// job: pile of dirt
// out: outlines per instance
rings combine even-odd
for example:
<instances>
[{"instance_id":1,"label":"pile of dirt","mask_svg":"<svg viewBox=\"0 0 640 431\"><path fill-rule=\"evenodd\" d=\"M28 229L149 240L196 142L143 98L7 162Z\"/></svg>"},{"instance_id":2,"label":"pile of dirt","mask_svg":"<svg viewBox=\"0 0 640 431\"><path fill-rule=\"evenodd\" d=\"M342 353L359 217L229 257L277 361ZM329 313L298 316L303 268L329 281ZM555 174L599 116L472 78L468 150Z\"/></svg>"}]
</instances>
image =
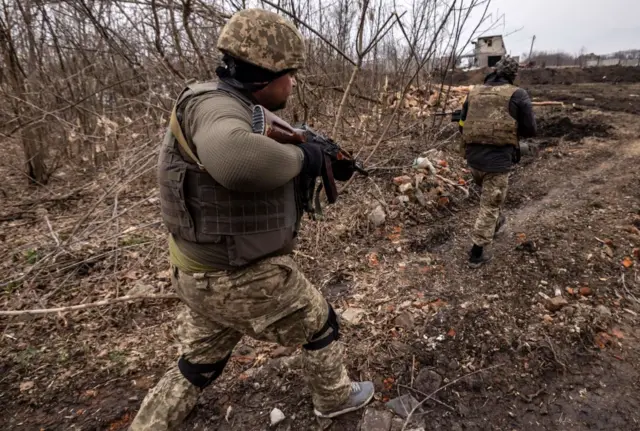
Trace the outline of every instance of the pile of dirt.
<instances>
[{"instance_id":1,"label":"pile of dirt","mask_svg":"<svg viewBox=\"0 0 640 431\"><path fill-rule=\"evenodd\" d=\"M610 66L606 67L580 68L543 68L521 69L516 83L519 85L568 85L580 83L636 83L640 82L640 67L633 67ZM452 75L453 85L467 85L481 83L484 77L494 69L491 68L486 68L463 72L457 72Z\"/></svg>"},{"instance_id":2,"label":"pile of dirt","mask_svg":"<svg viewBox=\"0 0 640 431\"><path fill-rule=\"evenodd\" d=\"M577 142L587 137L592 137L605 138L610 136L613 128L611 125L603 123L593 117L587 121L574 117L572 118L566 115L559 115L557 116L545 117L538 119L538 136L544 138L559 138L564 137L567 141Z\"/></svg>"}]
</instances>

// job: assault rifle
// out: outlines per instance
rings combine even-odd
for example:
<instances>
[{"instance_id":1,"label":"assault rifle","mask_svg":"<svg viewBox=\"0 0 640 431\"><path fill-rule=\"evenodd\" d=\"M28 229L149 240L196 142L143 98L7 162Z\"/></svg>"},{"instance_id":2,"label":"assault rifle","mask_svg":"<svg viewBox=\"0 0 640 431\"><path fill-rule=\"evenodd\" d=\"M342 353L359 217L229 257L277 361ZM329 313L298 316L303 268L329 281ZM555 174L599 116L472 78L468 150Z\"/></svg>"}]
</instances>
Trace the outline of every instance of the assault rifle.
<instances>
[{"instance_id":1,"label":"assault rifle","mask_svg":"<svg viewBox=\"0 0 640 431\"><path fill-rule=\"evenodd\" d=\"M307 142L313 142L320 145L323 150L325 160L321 171L322 181L315 192L315 210L310 203L314 200L314 189L316 178L307 178L302 186L303 202L303 207L306 212L322 214L320 205L319 194L323 187L329 204L336 202L338 195L335 180L346 181L356 172L366 176L370 175L354 157L342 148L333 140L313 130L305 124L298 127L294 127L261 105L254 105L252 116L252 132L265 135L281 143L288 144L301 144Z\"/></svg>"},{"instance_id":2,"label":"assault rifle","mask_svg":"<svg viewBox=\"0 0 640 431\"><path fill-rule=\"evenodd\" d=\"M451 122L459 122L461 119L461 110L454 110L456 111L444 112L439 112L432 115L437 116L446 116L451 115Z\"/></svg>"}]
</instances>

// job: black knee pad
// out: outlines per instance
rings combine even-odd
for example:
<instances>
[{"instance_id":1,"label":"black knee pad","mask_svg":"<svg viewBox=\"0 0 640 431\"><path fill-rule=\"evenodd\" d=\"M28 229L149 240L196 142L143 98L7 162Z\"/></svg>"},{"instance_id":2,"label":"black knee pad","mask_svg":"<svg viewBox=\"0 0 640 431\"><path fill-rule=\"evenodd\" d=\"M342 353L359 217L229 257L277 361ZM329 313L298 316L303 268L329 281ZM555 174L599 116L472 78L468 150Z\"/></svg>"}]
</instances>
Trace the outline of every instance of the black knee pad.
<instances>
[{"instance_id":1,"label":"black knee pad","mask_svg":"<svg viewBox=\"0 0 640 431\"><path fill-rule=\"evenodd\" d=\"M327 321L321 329L321 330L314 334L311 341L301 347L307 350L319 350L326 347L334 341L336 341L340 338L339 325L336 314L330 303L327 303L329 310ZM326 332L331 328L332 332ZM323 338L316 338L321 337Z\"/></svg>"},{"instance_id":2,"label":"black knee pad","mask_svg":"<svg viewBox=\"0 0 640 431\"><path fill-rule=\"evenodd\" d=\"M192 384L198 388L203 389L208 386L221 375L227 363L231 356L230 352L224 359L212 364L194 364L190 362L183 356L181 356L178 362L178 367L183 376ZM211 374L208 376L204 375L206 374Z\"/></svg>"}]
</instances>

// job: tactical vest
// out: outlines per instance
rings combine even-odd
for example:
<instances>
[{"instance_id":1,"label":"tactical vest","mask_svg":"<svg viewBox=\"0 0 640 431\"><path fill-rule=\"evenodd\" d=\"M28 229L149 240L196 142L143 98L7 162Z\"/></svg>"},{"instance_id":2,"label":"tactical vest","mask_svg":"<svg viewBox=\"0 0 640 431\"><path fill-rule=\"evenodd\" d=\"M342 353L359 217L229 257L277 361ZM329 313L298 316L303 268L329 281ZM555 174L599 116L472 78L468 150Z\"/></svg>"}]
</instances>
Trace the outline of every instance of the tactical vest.
<instances>
[{"instance_id":1,"label":"tactical vest","mask_svg":"<svg viewBox=\"0 0 640 431\"><path fill-rule=\"evenodd\" d=\"M518 87L511 85L505 85L493 86L481 85L473 88L470 92L468 98L468 109L463 128L462 139L464 144L481 144L501 146L508 145L518 146L517 122L509 113L509 103L512 96Z\"/></svg>"},{"instance_id":2,"label":"tactical vest","mask_svg":"<svg viewBox=\"0 0 640 431\"><path fill-rule=\"evenodd\" d=\"M170 233L183 239L198 244L217 244L228 248L229 266L241 266L268 255L277 254L279 250L290 248L300 216L296 203L294 180L274 190L263 192L240 192L227 189L213 179L199 162L195 147L188 136L184 135L179 121L182 109L190 98L221 91L240 100L250 111L252 103L233 88L223 83L202 83L188 85L179 95L172 113L172 120L166 134L160 151L158 173L162 219ZM179 134L183 139L183 146L179 141Z\"/></svg>"}]
</instances>

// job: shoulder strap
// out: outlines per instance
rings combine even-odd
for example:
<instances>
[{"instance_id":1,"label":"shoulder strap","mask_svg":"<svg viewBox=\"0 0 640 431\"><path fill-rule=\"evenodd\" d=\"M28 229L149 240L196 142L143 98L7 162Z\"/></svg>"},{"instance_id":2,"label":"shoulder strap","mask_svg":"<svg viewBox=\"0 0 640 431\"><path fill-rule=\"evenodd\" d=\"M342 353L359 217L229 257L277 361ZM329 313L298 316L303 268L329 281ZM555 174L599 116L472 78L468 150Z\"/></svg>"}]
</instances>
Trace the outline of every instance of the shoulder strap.
<instances>
[{"instance_id":1,"label":"shoulder strap","mask_svg":"<svg viewBox=\"0 0 640 431\"><path fill-rule=\"evenodd\" d=\"M172 133L178 142L181 148L191 161L197 165L199 169L204 171L205 169L199 159L195 154L185 137L177 115L177 107L187 99L196 96L218 90L218 84L208 82L202 83L198 83L193 80L187 82L186 86L181 92L175 102L171 113L169 126Z\"/></svg>"},{"instance_id":2,"label":"shoulder strap","mask_svg":"<svg viewBox=\"0 0 640 431\"><path fill-rule=\"evenodd\" d=\"M181 93L173 107L170 118L170 130L186 154L201 170L206 170L188 143L185 137L177 117L177 108L179 104L183 102L188 98L210 92L218 91L222 91L238 100L252 109L254 104L246 96L242 94L236 89L230 85L222 81L215 83L197 83L192 81L188 83L186 87Z\"/></svg>"},{"instance_id":3,"label":"shoulder strap","mask_svg":"<svg viewBox=\"0 0 640 431\"><path fill-rule=\"evenodd\" d=\"M180 145L183 150L193 162L197 165L199 169L204 171L206 169L204 167L198 158L193 152L191 148L188 144L178 121L177 116L176 110L177 104L173 108L171 113L170 122L170 129L172 133Z\"/></svg>"}]
</instances>

